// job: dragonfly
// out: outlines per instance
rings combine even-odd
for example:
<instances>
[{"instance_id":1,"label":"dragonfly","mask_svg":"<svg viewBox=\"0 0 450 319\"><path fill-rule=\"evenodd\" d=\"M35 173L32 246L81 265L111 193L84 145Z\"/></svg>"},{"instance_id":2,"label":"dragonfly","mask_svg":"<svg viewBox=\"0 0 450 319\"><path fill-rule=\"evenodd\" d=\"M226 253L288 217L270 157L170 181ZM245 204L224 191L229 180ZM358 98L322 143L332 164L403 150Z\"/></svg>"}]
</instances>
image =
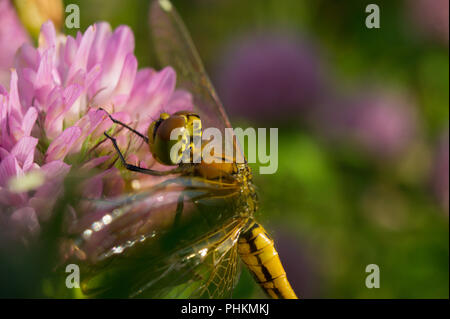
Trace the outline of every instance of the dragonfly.
<instances>
[{"instance_id":1,"label":"dragonfly","mask_svg":"<svg viewBox=\"0 0 450 319\"><path fill-rule=\"evenodd\" d=\"M87 204L99 211L91 217L87 225L78 227L71 249L81 261L81 290L86 296L103 297L173 298L218 298L231 297L238 277L240 259L246 265L262 289L272 298L297 298L288 280L273 240L254 218L259 203L251 173L239 144L233 139L232 146L235 153L233 160L220 163L180 163L170 170L157 170L139 167L129 163L112 135L105 132L106 137L113 145L122 164L137 177L130 182L130 187L134 191L112 199L100 200ZM148 144L154 158L161 164L175 166L167 152L169 148L167 132L177 127L190 128L186 147L192 147L190 137L196 134L192 128L192 123L200 120L201 128L214 127L223 130L232 126L207 75L189 34L180 17L168 0L154 0L151 5L151 28L156 51L162 66L172 66L177 74L177 86L190 92L193 96L194 110L178 112L174 114L163 113L151 124L147 137L108 114L113 121ZM144 186L139 176L149 176L159 180L150 186ZM236 161L237 156L242 156L245 161Z\"/></svg>"}]
</instances>

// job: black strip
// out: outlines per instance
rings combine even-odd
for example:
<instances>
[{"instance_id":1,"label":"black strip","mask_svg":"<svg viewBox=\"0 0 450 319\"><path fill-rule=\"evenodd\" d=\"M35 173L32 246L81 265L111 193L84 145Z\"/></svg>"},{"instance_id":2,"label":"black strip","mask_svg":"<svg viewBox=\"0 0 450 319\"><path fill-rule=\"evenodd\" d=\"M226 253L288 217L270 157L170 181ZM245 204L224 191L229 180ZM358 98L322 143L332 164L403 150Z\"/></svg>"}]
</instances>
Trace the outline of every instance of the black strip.
<instances>
[{"instance_id":1,"label":"black strip","mask_svg":"<svg viewBox=\"0 0 450 319\"><path fill-rule=\"evenodd\" d=\"M89 312L96 317L105 316L105 310L113 312L116 316L125 318L129 317L131 308L141 312L148 312L149 306L154 312L159 311L164 314L164 318L208 318L207 314L202 315L182 312L186 307L215 306L214 314L210 318L216 319L233 317L238 318L253 318L257 316L261 318L292 318L292 314L310 311L317 317L329 316L330 308L335 312L339 311L343 313L369 309L372 314L377 317L382 317L396 308L404 313L406 317L420 316L424 317L429 316L430 309L444 313L448 312L449 299L436 300L428 299L424 300L416 299L399 300L385 299L370 300L366 299L328 299L282 300L260 299L251 300L247 299L193 299L189 300L181 299L99 299L95 300L83 299L74 300L62 299L45 299L42 293L38 296L42 299L9 299L13 295L8 287L0 287L5 289L6 294L0 294L4 299L0 299L0 303L3 311L10 309L11 311L26 313L22 310L45 311L50 307L59 306L73 309L80 314ZM241 314L229 312L225 313L226 304L239 306L243 303L252 305L263 304L268 304L269 315L259 314ZM15 296L19 298L34 297L29 292Z\"/></svg>"},{"instance_id":2,"label":"black strip","mask_svg":"<svg viewBox=\"0 0 450 319\"><path fill-rule=\"evenodd\" d=\"M261 264L261 270L264 276L265 280L265 282L272 281L273 279L273 277L272 277L270 272L269 271L265 266Z\"/></svg>"},{"instance_id":3,"label":"black strip","mask_svg":"<svg viewBox=\"0 0 450 319\"><path fill-rule=\"evenodd\" d=\"M258 255L253 255L253 257L255 257L258 264L262 264L262 261L260 257L258 256L261 254L256 254Z\"/></svg>"},{"instance_id":4,"label":"black strip","mask_svg":"<svg viewBox=\"0 0 450 319\"><path fill-rule=\"evenodd\" d=\"M155 140L157 130L163 121L160 117L156 122L155 120L155 124L154 129L152 133L153 133L153 140Z\"/></svg>"},{"instance_id":5,"label":"black strip","mask_svg":"<svg viewBox=\"0 0 450 319\"><path fill-rule=\"evenodd\" d=\"M254 236L254 230L261 227L258 223L254 222L254 224L242 234L241 233L241 237L242 237L247 240L248 243L250 244L251 239L257 236ZM253 250L256 251L257 249Z\"/></svg>"},{"instance_id":6,"label":"black strip","mask_svg":"<svg viewBox=\"0 0 450 319\"><path fill-rule=\"evenodd\" d=\"M283 295L278 288L271 288L274 293L276 294L279 299L284 299L284 296Z\"/></svg>"},{"instance_id":7,"label":"black strip","mask_svg":"<svg viewBox=\"0 0 450 319\"><path fill-rule=\"evenodd\" d=\"M255 244L255 241L253 240L248 240L249 239L244 237L245 240L247 240L247 244L250 246L250 253L252 253L258 250Z\"/></svg>"}]
</instances>

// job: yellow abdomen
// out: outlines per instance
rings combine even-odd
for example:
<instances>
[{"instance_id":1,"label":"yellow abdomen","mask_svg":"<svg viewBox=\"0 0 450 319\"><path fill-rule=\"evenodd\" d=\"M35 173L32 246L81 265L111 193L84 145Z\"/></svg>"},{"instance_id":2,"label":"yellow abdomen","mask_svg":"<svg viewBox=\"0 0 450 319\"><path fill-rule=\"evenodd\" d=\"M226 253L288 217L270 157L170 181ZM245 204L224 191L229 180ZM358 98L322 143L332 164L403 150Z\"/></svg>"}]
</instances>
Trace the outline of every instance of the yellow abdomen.
<instances>
[{"instance_id":1,"label":"yellow abdomen","mask_svg":"<svg viewBox=\"0 0 450 319\"><path fill-rule=\"evenodd\" d=\"M240 256L265 292L272 298L277 299L298 299L288 280L286 274L274 245L273 241L261 225L253 221L246 231L240 235L238 242L238 251Z\"/></svg>"}]
</instances>

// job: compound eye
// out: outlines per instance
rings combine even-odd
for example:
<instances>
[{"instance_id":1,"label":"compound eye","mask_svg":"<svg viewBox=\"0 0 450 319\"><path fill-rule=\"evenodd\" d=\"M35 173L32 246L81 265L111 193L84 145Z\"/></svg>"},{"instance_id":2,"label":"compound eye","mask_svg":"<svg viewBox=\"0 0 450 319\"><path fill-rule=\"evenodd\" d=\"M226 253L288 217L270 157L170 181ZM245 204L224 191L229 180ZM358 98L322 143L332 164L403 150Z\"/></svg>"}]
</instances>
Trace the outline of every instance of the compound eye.
<instances>
[{"instance_id":1,"label":"compound eye","mask_svg":"<svg viewBox=\"0 0 450 319\"><path fill-rule=\"evenodd\" d=\"M171 117L165 120L163 120L159 126L156 131L156 135L161 139L165 141L170 141L170 136L173 130L177 129L178 128L185 128L187 123L186 122L186 118L182 116L171 116Z\"/></svg>"},{"instance_id":2,"label":"compound eye","mask_svg":"<svg viewBox=\"0 0 450 319\"><path fill-rule=\"evenodd\" d=\"M174 116L179 115L187 117L194 114L195 113L193 113L190 111L180 111L176 112L172 115Z\"/></svg>"},{"instance_id":3,"label":"compound eye","mask_svg":"<svg viewBox=\"0 0 450 319\"><path fill-rule=\"evenodd\" d=\"M179 128L186 129L186 117L179 115L173 115L163 120L163 116L157 121L153 122L149 128L149 147L152 154L155 159L159 162L165 165L174 165L178 163L177 159L172 160L170 156L171 149L179 140L171 140L171 135L174 130ZM183 151L189 143L188 136L184 142L183 140Z\"/></svg>"}]
</instances>

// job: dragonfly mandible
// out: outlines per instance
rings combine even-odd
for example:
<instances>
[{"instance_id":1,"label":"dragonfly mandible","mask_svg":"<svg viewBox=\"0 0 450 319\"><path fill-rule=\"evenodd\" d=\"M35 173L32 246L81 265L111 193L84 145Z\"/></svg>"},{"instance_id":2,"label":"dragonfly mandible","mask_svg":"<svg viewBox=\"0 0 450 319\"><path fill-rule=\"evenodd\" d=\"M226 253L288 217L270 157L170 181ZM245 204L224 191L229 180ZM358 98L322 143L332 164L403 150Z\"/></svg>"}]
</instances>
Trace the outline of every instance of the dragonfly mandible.
<instances>
[{"instance_id":1,"label":"dragonfly mandible","mask_svg":"<svg viewBox=\"0 0 450 319\"><path fill-rule=\"evenodd\" d=\"M114 297L214 298L231 297L238 271L239 257L248 268L264 291L272 298L297 298L288 280L272 240L265 230L253 217L257 207L257 196L252 180L252 173L246 162L230 161L223 163L174 163L167 154L171 144L167 132L177 127L187 128L192 126L192 120L200 120L202 128L213 127L223 130L231 126L223 107L210 81L186 28L169 0L157 0L152 3L150 16L155 48L162 65L173 67L177 74L177 86L190 92L193 96L194 110L162 115L150 125L147 136L110 116L111 120L145 142L153 156L160 164L175 167L168 170L158 170L140 167L128 162L113 136L105 132L106 137L113 145L123 166L135 174L130 184L133 191L113 199L95 202L96 210L102 211L97 220L91 220L91 228L80 228L72 246L84 262L82 266L83 280L81 286L83 293L89 296ZM161 178L159 182L147 187L141 185L139 177L144 175ZM237 142L233 140L234 159L243 154ZM192 129L184 147L191 147Z\"/></svg>"}]
</instances>

